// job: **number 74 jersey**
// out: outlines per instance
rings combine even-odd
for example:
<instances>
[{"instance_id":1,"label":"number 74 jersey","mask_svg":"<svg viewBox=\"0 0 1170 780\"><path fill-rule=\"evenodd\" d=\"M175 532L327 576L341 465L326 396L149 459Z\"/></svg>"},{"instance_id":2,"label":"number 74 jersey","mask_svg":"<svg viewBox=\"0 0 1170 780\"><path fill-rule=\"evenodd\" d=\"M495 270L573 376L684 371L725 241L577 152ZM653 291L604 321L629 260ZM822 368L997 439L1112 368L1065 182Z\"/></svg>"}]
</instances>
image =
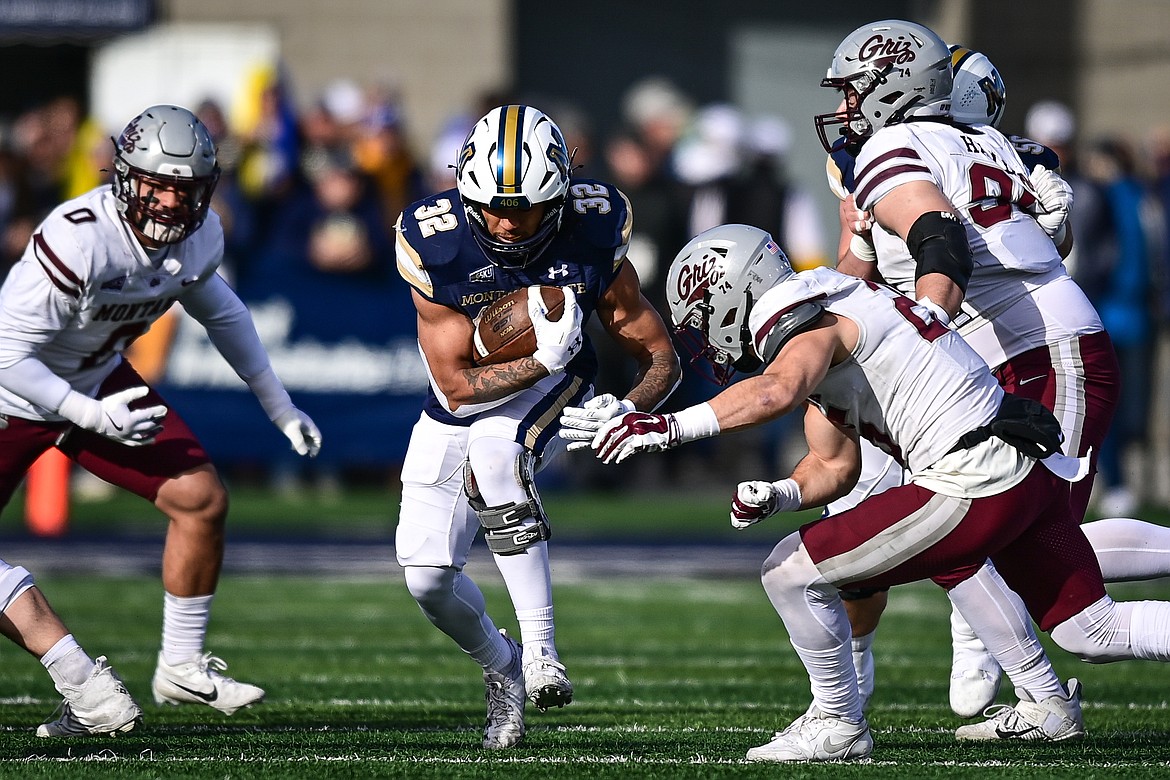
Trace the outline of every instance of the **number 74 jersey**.
<instances>
[{"instance_id":1,"label":"number 74 jersey","mask_svg":"<svg viewBox=\"0 0 1170 780\"><path fill-rule=\"evenodd\" d=\"M36 358L80 393L92 396L121 359L122 351L187 292L216 273L223 256L223 234L218 216L211 211L202 227L183 242L168 247L157 260L148 256L116 209L116 200L107 185L58 205L36 229L20 261L12 269L0 289L0 366L7 367L26 357ZM60 419L0 386L0 413L31 419Z\"/></svg>"}]
</instances>

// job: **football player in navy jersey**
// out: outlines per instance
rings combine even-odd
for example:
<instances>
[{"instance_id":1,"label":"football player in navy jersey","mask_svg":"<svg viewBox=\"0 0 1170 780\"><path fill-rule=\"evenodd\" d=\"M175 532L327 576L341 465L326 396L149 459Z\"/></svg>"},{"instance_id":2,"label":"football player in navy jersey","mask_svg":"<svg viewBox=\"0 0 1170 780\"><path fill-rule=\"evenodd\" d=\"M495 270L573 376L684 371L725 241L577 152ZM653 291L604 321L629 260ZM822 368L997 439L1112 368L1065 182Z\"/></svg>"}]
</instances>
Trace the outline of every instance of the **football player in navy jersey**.
<instances>
[{"instance_id":1,"label":"football player in navy jersey","mask_svg":"<svg viewBox=\"0 0 1170 780\"><path fill-rule=\"evenodd\" d=\"M1060 262L1072 239L1066 224L1072 200L1070 186L1050 169L1056 157L1022 139L1010 140L994 128L1006 98L1002 80L985 56L945 44L930 29L893 19L861 27L839 45L824 83L841 92L845 107L816 119L823 143L831 154L843 148L856 158L851 191L832 175L838 165L830 163L830 182L843 202L840 270L866 278L880 278L927 306L959 332L994 370L1005 389L1041 401L1060 418L1069 455L1095 456L1117 404L1118 370L1112 346L1096 312ZM990 566L975 575L989 594L989 612L1005 617L998 630L1019 635L1021 651L1013 663L1028 670L1027 698L988 721L961 728L956 735L966 739L1058 739L1038 722L1070 700L1044 658L1016 598ZM1107 582L1170 574L1170 540L1162 527L1123 518L1113 518L1084 526ZM952 616L954 655L950 695L952 710L967 717L979 714L998 693L1001 669L956 611ZM864 678L872 661L868 647L885 599L883 594L849 602L857 666ZM844 511L883 487L875 482L826 508L828 514ZM1093 481L1086 478L1072 487L1074 514L1082 519ZM868 475L897 484L899 473L866 466ZM841 137L830 143L825 130L840 125Z\"/></svg>"},{"instance_id":2,"label":"football player in navy jersey","mask_svg":"<svg viewBox=\"0 0 1170 780\"><path fill-rule=\"evenodd\" d=\"M213 344L256 396L267 415L300 455L316 455L322 437L313 422L295 406L273 369L247 309L217 270L223 258L224 236L219 217L208 207L219 176L215 147L206 126L185 107L156 104L130 121L114 143L113 181L58 206L39 225L21 259L0 287L0 505L8 502L32 462L53 446L95 475L151 501L169 520L162 565L164 592L162 643L151 688L157 704L194 703L229 714L263 700L264 690L223 675L226 664L203 648L210 610L223 559L227 493L197 436L123 358L123 352L176 302L205 327ZM126 707L108 707L102 696L119 697L106 666L75 663L75 673L59 687L66 699L59 718L39 727L41 736L73 736L123 730ZM9 598L2 584L20 585L10 566L0 563L0 603Z\"/></svg>"},{"instance_id":3,"label":"football player in navy jersey","mask_svg":"<svg viewBox=\"0 0 1170 780\"><path fill-rule=\"evenodd\" d=\"M482 746L493 749L513 747L523 739L525 699L541 710L571 703L574 689L556 650L548 550L550 527L534 483L534 474L567 446L557 434L564 415L581 435L572 445L586 446L594 431L620 411L653 409L671 393L682 371L662 318L641 293L638 276L626 257L631 228L630 206L622 192L602 181L571 178L572 159L559 128L547 115L529 105L506 105L491 110L472 127L456 163L457 187L414 203L403 212L396 225L398 270L410 285L418 317L418 343L431 382L424 409L414 429L402 469L403 492L395 548L408 588L425 615L483 668L488 710ZM472 339L477 315L488 305L509 292L530 287L529 309L538 347L533 355L494 365L476 366ZM499 629L487 613L483 595L464 570L469 550L481 525L516 612L521 644ZM592 392L598 361L582 326L592 315L639 366L632 388L622 399ZM560 320L550 321L536 285L563 287L566 306Z\"/></svg>"}]
</instances>

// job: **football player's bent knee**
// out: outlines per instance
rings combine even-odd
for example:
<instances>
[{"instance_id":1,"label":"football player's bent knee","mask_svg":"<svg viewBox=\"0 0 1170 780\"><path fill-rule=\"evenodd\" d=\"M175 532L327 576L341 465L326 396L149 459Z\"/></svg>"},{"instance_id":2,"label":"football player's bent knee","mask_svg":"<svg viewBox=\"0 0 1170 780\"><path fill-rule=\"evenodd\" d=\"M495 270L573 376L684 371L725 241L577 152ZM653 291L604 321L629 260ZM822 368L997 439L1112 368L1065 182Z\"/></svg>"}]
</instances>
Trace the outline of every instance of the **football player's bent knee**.
<instances>
[{"instance_id":1,"label":"football player's bent knee","mask_svg":"<svg viewBox=\"0 0 1170 780\"><path fill-rule=\"evenodd\" d=\"M794 533L777 544L762 566L761 579L767 592L779 592L794 589L803 590L818 574L815 566L801 544L799 534Z\"/></svg>"},{"instance_id":2,"label":"football player's bent knee","mask_svg":"<svg viewBox=\"0 0 1170 780\"><path fill-rule=\"evenodd\" d=\"M526 453L521 453L515 460L515 475L527 499L488 507L480 492L470 461L464 463L464 489L470 505L485 530L485 539L490 550L497 555L511 555L524 552L528 547L551 538L551 530L537 496L531 476L530 460Z\"/></svg>"},{"instance_id":3,"label":"football player's bent knee","mask_svg":"<svg viewBox=\"0 0 1170 780\"><path fill-rule=\"evenodd\" d=\"M1092 663L1107 663L1134 658L1135 654L1131 641L1131 625L1133 608L1142 602L1114 602L1107 596L1058 625L1050 631L1050 636L1057 645L1082 661Z\"/></svg>"},{"instance_id":4,"label":"football player's bent knee","mask_svg":"<svg viewBox=\"0 0 1170 780\"><path fill-rule=\"evenodd\" d=\"M431 567L409 566L404 568L404 576L408 590L412 596L426 612L434 611L453 594L456 570L450 567Z\"/></svg>"},{"instance_id":5,"label":"football player's bent knee","mask_svg":"<svg viewBox=\"0 0 1170 780\"><path fill-rule=\"evenodd\" d=\"M14 567L0 560L0 613L6 612L13 602L26 591L34 586L34 580L30 572L23 567L19 566Z\"/></svg>"}]
</instances>

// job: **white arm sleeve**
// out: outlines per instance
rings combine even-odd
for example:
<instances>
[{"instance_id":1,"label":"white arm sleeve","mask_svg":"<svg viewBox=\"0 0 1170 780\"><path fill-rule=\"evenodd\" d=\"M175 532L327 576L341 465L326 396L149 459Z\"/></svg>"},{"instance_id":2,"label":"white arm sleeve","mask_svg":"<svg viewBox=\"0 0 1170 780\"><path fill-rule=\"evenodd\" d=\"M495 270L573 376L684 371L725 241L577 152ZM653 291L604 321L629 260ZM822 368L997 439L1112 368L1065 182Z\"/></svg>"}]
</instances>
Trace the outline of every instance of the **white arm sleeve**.
<instances>
[{"instance_id":1,"label":"white arm sleeve","mask_svg":"<svg viewBox=\"0 0 1170 780\"><path fill-rule=\"evenodd\" d=\"M26 357L10 365L0 369L0 386L51 413L57 413L66 396L72 391L70 384L55 374L39 360L33 357Z\"/></svg>"},{"instance_id":2,"label":"white arm sleeve","mask_svg":"<svg viewBox=\"0 0 1170 780\"><path fill-rule=\"evenodd\" d=\"M212 343L237 374L247 383L270 419L274 420L293 406L289 395L271 367L268 355L259 337L247 308L227 283L218 275L212 275L205 283L194 285L181 300L186 311L203 325Z\"/></svg>"}]
</instances>

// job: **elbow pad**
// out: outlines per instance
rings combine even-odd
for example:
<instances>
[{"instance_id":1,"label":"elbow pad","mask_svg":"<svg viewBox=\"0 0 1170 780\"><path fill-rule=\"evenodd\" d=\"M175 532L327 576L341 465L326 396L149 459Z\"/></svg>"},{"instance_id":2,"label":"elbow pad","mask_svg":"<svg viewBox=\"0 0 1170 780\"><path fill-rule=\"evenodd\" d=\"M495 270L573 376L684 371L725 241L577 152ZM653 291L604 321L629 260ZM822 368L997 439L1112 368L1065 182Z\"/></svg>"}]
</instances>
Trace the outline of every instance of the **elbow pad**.
<instances>
[{"instance_id":1,"label":"elbow pad","mask_svg":"<svg viewBox=\"0 0 1170 780\"><path fill-rule=\"evenodd\" d=\"M935 211L922 214L914 223L908 233L906 241L908 249L916 262L916 281L926 274L935 273L943 274L953 281L965 292L974 268L974 263L964 228L953 214Z\"/></svg>"}]
</instances>

